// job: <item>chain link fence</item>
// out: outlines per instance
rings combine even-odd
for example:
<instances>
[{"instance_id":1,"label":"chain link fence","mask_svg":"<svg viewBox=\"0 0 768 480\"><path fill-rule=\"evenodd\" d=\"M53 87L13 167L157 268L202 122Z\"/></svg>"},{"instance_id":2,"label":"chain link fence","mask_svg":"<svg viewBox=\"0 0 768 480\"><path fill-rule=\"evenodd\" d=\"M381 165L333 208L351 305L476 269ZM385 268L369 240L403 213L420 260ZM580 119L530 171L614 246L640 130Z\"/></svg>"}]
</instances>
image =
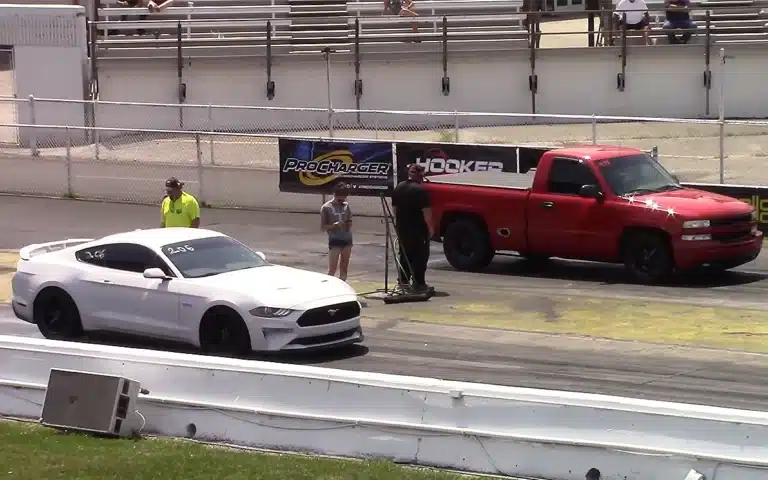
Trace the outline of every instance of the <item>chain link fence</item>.
<instances>
[{"instance_id":1,"label":"chain link fence","mask_svg":"<svg viewBox=\"0 0 768 480\"><path fill-rule=\"evenodd\" d=\"M14 108L0 127L7 140L0 139L0 191L38 195L82 197L142 203L157 203L163 194L163 180L171 175L185 179L188 189L207 205L315 212L323 201L322 195L303 195L278 192L278 140L279 136L395 141L562 146L596 143L650 149L657 145L661 162L685 181L719 183L722 151L723 179L726 183L749 184L768 183L760 160L768 155L768 122L727 121L723 127L714 120L637 119L617 117L511 114L482 114L463 112L368 111L280 108L141 104L0 98L0 106ZM360 198L356 203L358 213L378 215L381 207L378 198ZM67 118L82 118L80 126L48 123ZM90 112L94 111L97 127L92 124Z\"/></svg>"}]
</instances>

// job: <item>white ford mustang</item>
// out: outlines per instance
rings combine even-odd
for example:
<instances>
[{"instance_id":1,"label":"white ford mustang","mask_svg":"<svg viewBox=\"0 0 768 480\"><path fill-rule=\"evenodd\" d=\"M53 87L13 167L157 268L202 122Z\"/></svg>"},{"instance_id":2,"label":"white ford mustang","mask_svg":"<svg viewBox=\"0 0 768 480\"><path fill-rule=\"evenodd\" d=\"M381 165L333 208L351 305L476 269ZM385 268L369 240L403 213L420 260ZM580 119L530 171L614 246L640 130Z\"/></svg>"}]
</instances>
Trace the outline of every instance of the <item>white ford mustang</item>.
<instances>
[{"instance_id":1,"label":"white ford mustang","mask_svg":"<svg viewBox=\"0 0 768 480\"><path fill-rule=\"evenodd\" d=\"M360 321L361 306L353 289L343 281L327 275L268 263L262 253L254 251L231 237L211 230L186 228L167 228L131 231L97 239L72 239L26 246L20 250L20 259L12 283L12 307L17 318L36 324L44 337L60 339L75 338L87 332L111 332L187 343L213 353L242 354L252 351L300 350L333 347L361 342L363 337Z\"/></svg>"}]
</instances>

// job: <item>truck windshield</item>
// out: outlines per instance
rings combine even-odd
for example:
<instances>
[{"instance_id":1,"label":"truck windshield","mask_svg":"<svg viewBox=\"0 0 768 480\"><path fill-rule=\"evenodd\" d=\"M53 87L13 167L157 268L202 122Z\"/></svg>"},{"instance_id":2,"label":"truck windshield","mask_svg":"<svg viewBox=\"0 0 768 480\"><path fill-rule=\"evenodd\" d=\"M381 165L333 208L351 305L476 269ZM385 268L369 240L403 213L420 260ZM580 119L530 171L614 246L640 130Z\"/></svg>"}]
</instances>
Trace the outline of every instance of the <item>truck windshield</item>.
<instances>
[{"instance_id":1,"label":"truck windshield","mask_svg":"<svg viewBox=\"0 0 768 480\"><path fill-rule=\"evenodd\" d=\"M614 194L618 196L653 193L683 188L679 183L666 169L647 154L618 157L598 161L597 166Z\"/></svg>"}]
</instances>

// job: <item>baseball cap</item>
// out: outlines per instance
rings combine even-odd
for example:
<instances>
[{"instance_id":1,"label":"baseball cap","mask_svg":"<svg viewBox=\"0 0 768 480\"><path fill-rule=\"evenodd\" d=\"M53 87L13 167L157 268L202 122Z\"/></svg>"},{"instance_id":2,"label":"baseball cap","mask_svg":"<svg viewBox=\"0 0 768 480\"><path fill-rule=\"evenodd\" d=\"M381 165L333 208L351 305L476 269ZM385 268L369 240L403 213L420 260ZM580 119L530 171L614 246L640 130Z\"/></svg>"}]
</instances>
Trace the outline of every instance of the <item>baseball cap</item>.
<instances>
[{"instance_id":1,"label":"baseball cap","mask_svg":"<svg viewBox=\"0 0 768 480\"><path fill-rule=\"evenodd\" d=\"M166 180L165 185L166 187L171 188L181 188L184 184L184 183L180 181L175 177L170 177L170 178Z\"/></svg>"}]
</instances>

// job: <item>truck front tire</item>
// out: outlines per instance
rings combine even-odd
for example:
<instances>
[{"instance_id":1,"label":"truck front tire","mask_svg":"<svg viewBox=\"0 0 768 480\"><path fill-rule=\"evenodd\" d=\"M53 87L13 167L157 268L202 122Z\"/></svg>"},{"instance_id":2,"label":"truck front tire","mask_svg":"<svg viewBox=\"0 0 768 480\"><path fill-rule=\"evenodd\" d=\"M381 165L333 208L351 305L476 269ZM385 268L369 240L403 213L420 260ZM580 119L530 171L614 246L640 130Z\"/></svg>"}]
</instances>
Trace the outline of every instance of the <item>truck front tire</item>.
<instances>
[{"instance_id":1,"label":"truck front tire","mask_svg":"<svg viewBox=\"0 0 768 480\"><path fill-rule=\"evenodd\" d=\"M668 242L662 235L657 233L640 231L629 235L626 239L622 248L624 265L631 278L638 283L651 284L659 281L671 274L674 268L673 256Z\"/></svg>"},{"instance_id":2,"label":"truck front tire","mask_svg":"<svg viewBox=\"0 0 768 480\"><path fill-rule=\"evenodd\" d=\"M443 249L447 260L454 268L464 271L480 271L489 265L495 254L490 242L487 230L478 222L465 218L461 218L452 222L446 229L443 237Z\"/></svg>"}]
</instances>

